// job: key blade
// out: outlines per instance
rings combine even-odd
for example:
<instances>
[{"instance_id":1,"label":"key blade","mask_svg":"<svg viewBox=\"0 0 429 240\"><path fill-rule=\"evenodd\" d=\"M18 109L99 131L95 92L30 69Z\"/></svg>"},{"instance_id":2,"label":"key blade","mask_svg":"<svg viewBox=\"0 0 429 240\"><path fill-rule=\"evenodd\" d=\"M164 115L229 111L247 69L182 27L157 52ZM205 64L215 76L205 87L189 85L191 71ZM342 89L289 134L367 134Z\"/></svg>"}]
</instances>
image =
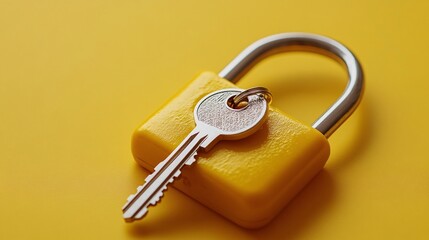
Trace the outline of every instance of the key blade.
<instances>
[{"instance_id":1,"label":"key blade","mask_svg":"<svg viewBox=\"0 0 429 240\"><path fill-rule=\"evenodd\" d=\"M155 205L159 202L163 195L163 191L166 189L168 184L173 182L174 178L178 177L181 173L180 169L185 165L189 165L193 163L197 152L202 144L208 137L209 133L200 130L197 126L179 145L167 158L156 166L154 172L146 178L145 184L139 187L136 194L130 196L127 203L123 206L123 217L127 223L142 218L147 214L147 208L151 205Z\"/></svg>"}]
</instances>

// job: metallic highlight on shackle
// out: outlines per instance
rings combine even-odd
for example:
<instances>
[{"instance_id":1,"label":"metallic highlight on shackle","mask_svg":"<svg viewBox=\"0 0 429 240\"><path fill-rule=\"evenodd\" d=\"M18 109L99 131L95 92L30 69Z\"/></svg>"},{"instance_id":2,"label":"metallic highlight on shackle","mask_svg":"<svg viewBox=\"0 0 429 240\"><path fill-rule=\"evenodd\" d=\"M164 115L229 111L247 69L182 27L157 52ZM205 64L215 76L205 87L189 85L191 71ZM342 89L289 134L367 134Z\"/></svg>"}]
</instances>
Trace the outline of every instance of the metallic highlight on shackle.
<instances>
[{"instance_id":1,"label":"metallic highlight on shackle","mask_svg":"<svg viewBox=\"0 0 429 240\"><path fill-rule=\"evenodd\" d=\"M363 95L364 81L363 71L359 62L352 52L342 44L332 39L320 35L304 33L283 33L266 37L255 42L248 47L243 51L224 68L219 74L220 77L230 80L232 82L236 82L245 74L257 63L267 57L280 52L302 51L318 53L332 58L337 61L344 64L348 72L349 80L346 88L342 94L328 110L314 122L312 126L323 134L328 138L353 112L358 105Z\"/></svg>"}]
</instances>

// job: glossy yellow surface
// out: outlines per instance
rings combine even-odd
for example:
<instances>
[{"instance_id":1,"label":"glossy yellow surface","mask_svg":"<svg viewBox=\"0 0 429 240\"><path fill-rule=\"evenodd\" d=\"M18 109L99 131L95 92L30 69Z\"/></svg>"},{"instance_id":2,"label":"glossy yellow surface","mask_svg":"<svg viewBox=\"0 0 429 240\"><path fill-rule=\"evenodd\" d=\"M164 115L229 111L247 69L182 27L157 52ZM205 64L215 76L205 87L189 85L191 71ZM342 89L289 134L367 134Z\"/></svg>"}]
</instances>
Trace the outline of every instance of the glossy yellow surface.
<instances>
[{"instance_id":1,"label":"glossy yellow surface","mask_svg":"<svg viewBox=\"0 0 429 240\"><path fill-rule=\"evenodd\" d=\"M174 184L179 189L200 202L242 226L250 228L260 227L268 223L323 167L329 155L329 145L325 137L318 131L286 116L277 110L273 109L269 112L267 122L255 133L247 138L235 141L221 141L208 152L204 154L190 167L183 167L182 176ZM231 88L237 88L232 83L219 77L215 73L205 72L200 75L164 107L158 111L140 127L135 131L132 144L134 156L137 162L151 172L158 163L166 158L191 131L195 127L194 118L194 109L199 100L209 93L222 89Z\"/></svg>"},{"instance_id":2,"label":"glossy yellow surface","mask_svg":"<svg viewBox=\"0 0 429 240\"><path fill-rule=\"evenodd\" d=\"M46 1L0 0L0 239L319 239L427 239L429 235L429 157L426 138L429 134L428 92L429 20L429 1L262 1L134 1L104 0ZM324 169L288 205L270 224L260 230L245 230L174 189L170 189L160 204L144 220L130 225L123 222L120 210L126 198L143 180L147 173L134 162L130 149L131 135L135 128L186 86L201 70L219 71L244 48L256 40L270 34L290 31L307 31L331 36L349 46L362 62L367 80L364 98L356 112L330 138L331 154ZM273 106L309 125L340 95L345 85L346 73L335 62L310 54L291 53L273 57L260 64L237 84L243 88L259 85L269 88L274 96Z\"/></svg>"}]
</instances>

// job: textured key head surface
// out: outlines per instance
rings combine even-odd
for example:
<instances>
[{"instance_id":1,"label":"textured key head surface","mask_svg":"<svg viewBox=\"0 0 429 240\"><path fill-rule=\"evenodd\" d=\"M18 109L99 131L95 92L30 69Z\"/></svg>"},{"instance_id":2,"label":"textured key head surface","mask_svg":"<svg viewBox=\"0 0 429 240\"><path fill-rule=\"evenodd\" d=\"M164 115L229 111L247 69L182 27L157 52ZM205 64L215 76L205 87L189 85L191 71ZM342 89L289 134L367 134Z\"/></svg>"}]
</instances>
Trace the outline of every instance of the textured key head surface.
<instances>
[{"instance_id":1,"label":"textured key head surface","mask_svg":"<svg viewBox=\"0 0 429 240\"><path fill-rule=\"evenodd\" d=\"M228 106L227 100L243 91L239 89L226 89L217 91L210 94L203 98L196 106L194 113L195 120L197 125L202 123L216 128L219 134L229 139L237 139L246 137L258 130L261 125L263 124L266 119L268 110L268 103L263 97L255 95L249 96L247 106L240 109L234 109Z\"/></svg>"}]
</instances>

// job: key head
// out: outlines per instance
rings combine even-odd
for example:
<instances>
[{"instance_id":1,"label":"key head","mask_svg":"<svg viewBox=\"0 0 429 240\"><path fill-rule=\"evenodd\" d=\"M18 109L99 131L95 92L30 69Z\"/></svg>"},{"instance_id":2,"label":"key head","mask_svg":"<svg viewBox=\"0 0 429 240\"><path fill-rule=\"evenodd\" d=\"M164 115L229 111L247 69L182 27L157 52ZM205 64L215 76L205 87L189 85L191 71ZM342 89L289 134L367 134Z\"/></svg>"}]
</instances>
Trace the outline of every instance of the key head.
<instances>
[{"instance_id":1,"label":"key head","mask_svg":"<svg viewBox=\"0 0 429 240\"><path fill-rule=\"evenodd\" d=\"M199 101L194 110L194 117L198 127L206 128L210 131L215 131L221 139L232 140L244 138L252 134L258 130L266 120L268 113L268 103L263 96L255 95L248 96L247 105L241 108L233 108L228 105L228 100L242 92L244 90L238 89L224 89L209 94Z\"/></svg>"}]
</instances>

